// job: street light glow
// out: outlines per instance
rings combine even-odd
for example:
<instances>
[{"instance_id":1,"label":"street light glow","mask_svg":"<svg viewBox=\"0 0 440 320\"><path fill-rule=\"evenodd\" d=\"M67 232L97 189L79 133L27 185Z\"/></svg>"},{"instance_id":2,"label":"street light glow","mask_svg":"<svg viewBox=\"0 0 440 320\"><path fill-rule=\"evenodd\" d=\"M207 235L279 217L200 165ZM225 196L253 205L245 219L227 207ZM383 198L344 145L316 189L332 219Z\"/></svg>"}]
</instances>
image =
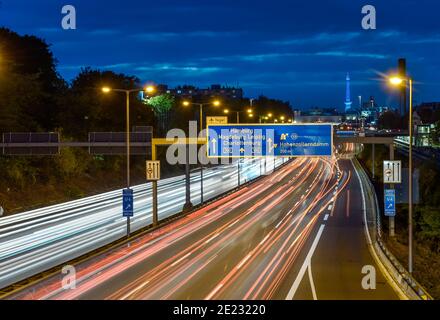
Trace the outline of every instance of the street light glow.
<instances>
[{"instance_id":1,"label":"street light glow","mask_svg":"<svg viewBox=\"0 0 440 320\"><path fill-rule=\"evenodd\" d=\"M220 106L221 104L219 100L215 100L213 103L214 106Z\"/></svg>"},{"instance_id":2,"label":"street light glow","mask_svg":"<svg viewBox=\"0 0 440 320\"><path fill-rule=\"evenodd\" d=\"M109 93L111 90L111 88L107 87L103 87L102 90L102 92L107 93Z\"/></svg>"},{"instance_id":3,"label":"street light glow","mask_svg":"<svg viewBox=\"0 0 440 320\"><path fill-rule=\"evenodd\" d=\"M187 106L186 107L190 105L190 102L186 101L183 101L182 105L183 103L183 106Z\"/></svg>"},{"instance_id":4,"label":"street light glow","mask_svg":"<svg viewBox=\"0 0 440 320\"><path fill-rule=\"evenodd\" d=\"M156 88L153 86L150 85L146 87L145 90L146 93L150 93L150 94L155 92Z\"/></svg>"},{"instance_id":5,"label":"street light glow","mask_svg":"<svg viewBox=\"0 0 440 320\"><path fill-rule=\"evenodd\" d=\"M401 85L403 82L405 80L397 76L394 76L389 79L389 80L392 85L397 86Z\"/></svg>"},{"instance_id":6,"label":"street light glow","mask_svg":"<svg viewBox=\"0 0 440 320\"><path fill-rule=\"evenodd\" d=\"M273 116L272 113L269 113L268 116L270 118Z\"/></svg>"},{"instance_id":7,"label":"street light glow","mask_svg":"<svg viewBox=\"0 0 440 320\"><path fill-rule=\"evenodd\" d=\"M229 110L227 109L225 109L224 112L225 114L229 114Z\"/></svg>"}]
</instances>

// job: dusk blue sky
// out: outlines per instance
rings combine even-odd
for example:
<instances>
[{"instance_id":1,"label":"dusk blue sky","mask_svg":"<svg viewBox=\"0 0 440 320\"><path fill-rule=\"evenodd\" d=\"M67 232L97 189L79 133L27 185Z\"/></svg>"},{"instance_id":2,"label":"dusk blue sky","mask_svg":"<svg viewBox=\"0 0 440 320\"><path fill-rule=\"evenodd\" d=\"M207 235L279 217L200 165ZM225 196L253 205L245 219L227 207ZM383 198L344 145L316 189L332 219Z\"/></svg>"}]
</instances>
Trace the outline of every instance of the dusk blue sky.
<instances>
[{"instance_id":1,"label":"dusk blue sky","mask_svg":"<svg viewBox=\"0 0 440 320\"><path fill-rule=\"evenodd\" d=\"M440 100L440 2L436 0L381 0L377 1L341 0L240 1L234 0L117 0L1 0L0 24L22 34L34 34L47 40L59 62L58 71L69 81L85 66L136 75L143 81L152 81L171 85L188 84L204 87L214 83L242 86L247 97L255 97L261 94L290 101L294 107L303 108L314 106L344 108L345 74L350 71L352 81L352 99L356 105L360 94L365 99L373 94L381 105L397 105L392 93L380 79L379 74L395 69L399 57L407 58L409 71L416 81L415 102ZM61 7L68 3L77 8L77 31L66 31L61 28ZM361 28L361 7L367 4L373 4L377 10L377 30L366 31Z\"/></svg>"}]
</instances>

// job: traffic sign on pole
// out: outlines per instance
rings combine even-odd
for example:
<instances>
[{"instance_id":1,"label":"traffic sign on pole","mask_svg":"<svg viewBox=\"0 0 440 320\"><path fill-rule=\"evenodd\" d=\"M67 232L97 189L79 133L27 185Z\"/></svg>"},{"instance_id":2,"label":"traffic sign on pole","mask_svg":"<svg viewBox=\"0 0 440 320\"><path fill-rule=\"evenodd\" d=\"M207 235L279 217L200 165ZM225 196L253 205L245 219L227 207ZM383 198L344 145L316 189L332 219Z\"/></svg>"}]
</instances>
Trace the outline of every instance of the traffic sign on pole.
<instances>
[{"instance_id":1,"label":"traffic sign on pole","mask_svg":"<svg viewBox=\"0 0 440 320\"><path fill-rule=\"evenodd\" d=\"M207 142L208 148L208 157L232 158L245 157L264 157L268 156L283 157L305 157L332 156L333 152L333 126L330 124L265 124L256 124L234 125L214 125L208 126Z\"/></svg>"},{"instance_id":2,"label":"traffic sign on pole","mask_svg":"<svg viewBox=\"0 0 440 320\"><path fill-rule=\"evenodd\" d=\"M133 217L134 213L133 202L133 190L131 189L123 189L123 216L126 217Z\"/></svg>"},{"instance_id":3,"label":"traffic sign on pole","mask_svg":"<svg viewBox=\"0 0 440 320\"><path fill-rule=\"evenodd\" d=\"M211 125L216 125L227 124L228 122L228 117L224 116L210 116L206 117L206 122L208 126Z\"/></svg>"},{"instance_id":4,"label":"traffic sign on pole","mask_svg":"<svg viewBox=\"0 0 440 320\"><path fill-rule=\"evenodd\" d=\"M384 193L385 201L384 206L385 216L394 217L396 214L396 207L395 205L396 201L395 190L393 189L386 189Z\"/></svg>"},{"instance_id":5,"label":"traffic sign on pole","mask_svg":"<svg viewBox=\"0 0 440 320\"><path fill-rule=\"evenodd\" d=\"M160 180L160 161L146 161L146 177L147 181L156 181Z\"/></svg>"},{"instance_id":6,"label":"traffic sign on pole","mask_svg":"<svg viewBox=\"0 0 440 320\"><path fill-rule=\"evenodd\" d=\"M384 183L395 184L400 184L402 180L401 177L401 170L402 164L401 166L401 161L384 161L383 164L383 177L384 177L383 181Z\"/></svg>"}]
</instances>

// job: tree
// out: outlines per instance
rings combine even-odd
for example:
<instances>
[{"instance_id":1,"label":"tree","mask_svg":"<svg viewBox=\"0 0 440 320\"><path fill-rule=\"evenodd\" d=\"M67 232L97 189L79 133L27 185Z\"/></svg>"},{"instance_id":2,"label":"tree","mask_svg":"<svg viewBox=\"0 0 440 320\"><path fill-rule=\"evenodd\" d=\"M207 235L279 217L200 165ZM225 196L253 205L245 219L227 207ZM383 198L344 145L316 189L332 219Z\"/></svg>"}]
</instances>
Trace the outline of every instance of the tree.
<instances>
[{"instance_id":1,"label":"tree","mask_svg":"<svg viewBox=\"0 0 440 320\"><path fill-rule=\"evenodd\" d=\"M170 112L175 103L174 97L168 94L161 95L147 99L147 104L152 107L153 111L157 118L158 122L158 130L160 135L164 135L168 129Z\"/></svg>"},{"instance_id":2,"label":"tree","mask_svg":"<svg viewBox=\"0 0 440 320\"><path fill-rule=\"evenodd\" d=\"M133 89L141 87L140 81L135 77L108 71L101 71L85 67L72 82L70 89L64 100L64 110L60 115L60 126L64 128L66 135L83 138L91 131L125 131L125 95L118 92L111 92L108 94L103 94L101 90L102 86L108 86L112 88L125 89ZM133 94L130 95L130 111L131 125L151 125L153 122L152 112L144 107L141 101Z\"/></svg>"},{"instance_id":3,"label":"tree","mask_svg":"<svg viewBox=\"0 0 440 320\"><path fill-rule=\"evenodd\" d=\"M25 35L21 36L11 30L4 28L0 28L0 47L2 55L2 73L8 72L6 75L23 76L17 84L21 86L26 90L36 84L40 87L42 94L38 99L34 99L26 107L26 112L31 115L34 121L38 123L38 127L45 131L52 130L57 127L56 121L59 110L59 98L67 89L67 84L59 75L56 70L56 61L46 42L38 37ZM17 95L12 91L8 91L8 95Z\"/></svg>"}]
</instances>

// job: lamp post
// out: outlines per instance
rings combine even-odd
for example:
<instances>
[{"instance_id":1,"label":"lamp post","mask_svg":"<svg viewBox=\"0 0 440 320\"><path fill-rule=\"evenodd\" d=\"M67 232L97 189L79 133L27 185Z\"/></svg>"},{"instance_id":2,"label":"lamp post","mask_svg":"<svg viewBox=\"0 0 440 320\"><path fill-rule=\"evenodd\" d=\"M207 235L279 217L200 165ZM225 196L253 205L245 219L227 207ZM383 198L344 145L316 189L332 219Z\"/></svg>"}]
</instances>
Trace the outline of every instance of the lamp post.
<instances>
[{"instance_id":1,"label":"lamp post","mask_svg":"<svg viewBox=\"0 0 440 320\"><path fill-rule=\"evenodd\" d=\"M155 87L151 86L147 86L146 88L130 89L116 89L108 87L103 87L102 92L107 94L113 91L116 92L121 92L125 93L126 97L126 177L127 189L130 189L130 94L134 92L139 92L144 91L149 94L153 93L155 91ZM127 236L129 239L130 233L130 218L131 217L127 216Z\"/></svg>"},{"instance_id":2,"label":"lamp post","mask_svg":"<svg viewBox=\"0 0 440 320\"><path fill-rule=\"evenodd\" d=\"M240 113L248 112L247 113L250 118L254 117L253 116L253 110L249 108L249 109L245 110L247 111L233 110L225 109L224 112L224 114L229 114L231 112L235 112L236 114L236 118L237 124L240 123Z\"/></svg>"},{"instance_id":3,"label":"lamp post","mask_svg":"<svg viewBox=\"0 0 440 320\"><path fill-rule=\"evenodd\" d=\"M408 270L411 274L413 271L413 184L412 168L413 164L412 162L413 132L413 80L411 77L403 78L396 76L389 79L390 83L395 86L400 86L406 83L409 88L409 153L409 171L408 175L409 175L408 181L409 185L408 202L408 252Z\"/></svg>"},{"instance_id":4,"label":"lamp post","mask_svg":"<svg viewBox=\"0 0 440 320\"><path fill-rule=\"evenodd\" d=\"M199 135L203 130L203 107L206 106L210 105L219 106L221 104L219 100L215 100L215 101L208 103L195 103L187 101L183 101L183 105L187 107L192 105L199 106ZM189 197L190 192L189 187L190 186L189 181L190 177L189 176L189 170L186 170L186 190L187 198L186 202L185 207L188 208L192 207L192 203L191 205ZM203 204L204 200L203 179L203 166L202 162L200 168L201 180L200 185L201 197L200 195L201 200L201 204ZM186 164L187 169L189 169L189 163ZM187 155L186 159L190 158ZM187 150L187 154L189 152L188 148Z\"/></svg>"}]
</instances>

